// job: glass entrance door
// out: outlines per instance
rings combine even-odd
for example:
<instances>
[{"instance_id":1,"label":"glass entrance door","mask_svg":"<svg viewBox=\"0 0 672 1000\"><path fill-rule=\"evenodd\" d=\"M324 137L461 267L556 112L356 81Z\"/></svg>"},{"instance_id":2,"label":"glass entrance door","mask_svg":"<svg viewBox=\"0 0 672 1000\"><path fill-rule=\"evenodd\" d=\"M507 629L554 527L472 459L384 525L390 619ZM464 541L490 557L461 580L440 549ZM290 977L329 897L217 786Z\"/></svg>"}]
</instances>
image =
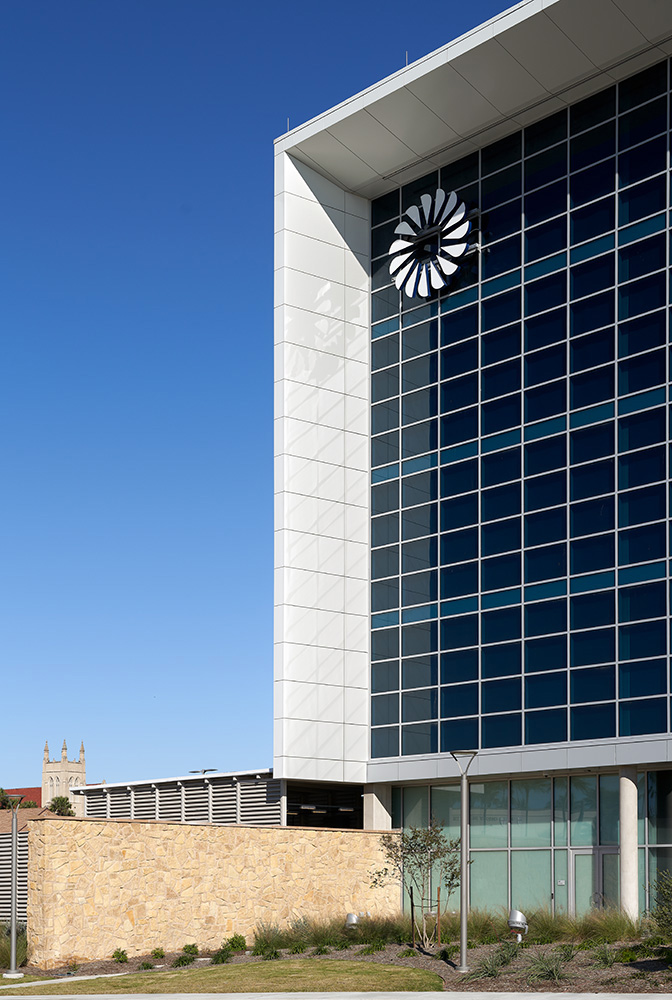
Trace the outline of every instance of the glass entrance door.
<instances>
[{"instance_id":1,"label":"glass entrance door","mask_svg":"<svg viewBox=\"0 0 672 1000\"><path fill-rule=\"evenodd\" d=\"M602 848L574 849L571 853L571 873L570 902L571 912L578 917L585 915L592 907L619 906L619 860L618 849L614 847Z\"/></svg>"}]
</instances>

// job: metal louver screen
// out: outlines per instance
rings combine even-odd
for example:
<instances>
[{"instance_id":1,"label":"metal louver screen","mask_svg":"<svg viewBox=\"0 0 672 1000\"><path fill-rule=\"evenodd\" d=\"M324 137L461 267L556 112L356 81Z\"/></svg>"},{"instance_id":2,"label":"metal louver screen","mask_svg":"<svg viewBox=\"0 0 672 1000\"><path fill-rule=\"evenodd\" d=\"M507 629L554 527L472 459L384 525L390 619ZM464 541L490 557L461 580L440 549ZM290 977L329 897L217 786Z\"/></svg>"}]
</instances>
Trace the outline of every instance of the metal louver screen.
<instances>
[{"instance_id":1,"label":"metal louver screen","mask_svg":"<svg viewBox=\"0 0 672 1000\"><path fill-rule=\"evenodd\" d=\"M185 785L185 821L193 823L207 823L209 820L209 792L208 785L199 783L190 783Z\"/></svg>"},{"instance_id":2,"label":"metal louver screen","mask_svg":"<svg viewBox=\"0 0 672 1000\"><path fill-rule=\"evenodd\" d=\"M220 783L212 782L212 819L213 823L225 825L232 825L236 823L237 816L236 804L237 796L236 787L231 781Z\"/></svg>"},{"instance_id":3,"label":"metal louver screen","mask_svg":"<svg viewBox=\"0 0 672 1000\"><path fill-rule=\"evenodd\" d=\"M101 791L95 791L85 795L85 814L87 817L100 818L105 818L107 815L107 796L105 792Z\"/></svg>"},{"instance_id":4,"label":"metal louver screen","mask_svg":"<svg viewBox=\"0 0 672 1000\"><path fill-rule=\"evenodd\" d=\"M133 796L133 815L135 819L157 819L156 798L156 789L149 787L134 789Z\"/></svg>"},{"instance_id":5,"label":"metal louver screen","mask_svg":"<svg viewBox=\"0 0 672 1000\"><path fill-rule=\"evenodd\" d=\"M130 790L124 789L114 789L109 791L110 807L110 818L131 818L131 794Z\"/></svg>"},{"instance_id":6,"label":"metal louver screen","mask_svg":"<svg viewBox=\"0 0 672 1000\"><path fill-rule=\"evenodd\" d=\"M11 833L0 835L0 922L10 921L11 897ZM27 894L28 844L28 832L19 832L18 837L18 902L17 915L19 922L26 922Z\"/></svg>"},{"instance_id":7,"label":"metal louver screen","mask_svg":"<svg viewBox=\"0 0 672 1000\"><path fill-rule=\"evenodd\" d=\"M240 781L241 791L241 810L240 823L251 825L279 825L281 820L281 796L279 780L263 781L251 781Z\"/></svg>"},{"instance_id":8,"label":"metal louver screen","mask_svg":"<svg viewBox=\"0 0 672 1000\"><path fill-rule=\"evenodd\" d=\"M176 784L159 786L159 820L166 820L181 821L182 817L181 792L181 788Z\"/></svg>"}]
</instances>

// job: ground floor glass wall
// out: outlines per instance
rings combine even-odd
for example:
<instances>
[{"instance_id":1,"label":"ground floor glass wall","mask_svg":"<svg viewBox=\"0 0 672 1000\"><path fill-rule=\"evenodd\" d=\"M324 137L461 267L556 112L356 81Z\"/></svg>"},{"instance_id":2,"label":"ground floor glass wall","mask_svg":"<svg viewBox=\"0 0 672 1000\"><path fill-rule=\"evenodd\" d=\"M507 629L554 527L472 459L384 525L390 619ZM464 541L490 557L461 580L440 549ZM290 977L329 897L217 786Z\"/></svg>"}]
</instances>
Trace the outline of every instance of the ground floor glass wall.
<instances>
[{"instance_id":1,"label":"ground floor glass wall","mask_svg":"<svg viewBox=\"0 0 672 1000\"><path fill-rule=\"evenodd\" d=\"M619 776L614 772L498 780L470 781L470 907L488 909L515 907L527 912L542 907L564 912L585 913L592 907L619 905ZM640 909L644 912L650 904L648 887L661 870L672 871L672 771L652 771L638 774L639 887ZM398 826L426 826L432 817L442 824L449 839L460 837L460 789L458 784L393 788L393 825ZM457 896L451 902L458 908Z\"/></svg>"}]
</instances>

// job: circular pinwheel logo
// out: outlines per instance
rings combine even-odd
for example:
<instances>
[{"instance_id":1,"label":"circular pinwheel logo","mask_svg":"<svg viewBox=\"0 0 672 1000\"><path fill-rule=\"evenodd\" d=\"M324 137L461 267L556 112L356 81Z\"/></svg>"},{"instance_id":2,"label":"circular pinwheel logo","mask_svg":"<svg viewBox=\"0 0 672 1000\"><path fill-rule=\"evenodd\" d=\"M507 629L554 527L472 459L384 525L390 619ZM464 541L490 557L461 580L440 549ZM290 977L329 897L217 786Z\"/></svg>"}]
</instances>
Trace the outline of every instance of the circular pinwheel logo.
<instances>
[{"instance_id":1,"label":"circular pinwheel logo","mask_svg":"<svg viewBox=\"0 0 672 1000\"><path fill-rule=\"evenodd\" d=\"M470 221L465 219L466 207L453 191L448 194L439 188L435 195L422 194L420 206L414 205L407 210L404 218L395 230L396 238L389 248L389 271L397 288L402 289L408 297L428 297L433 290L438 290L448 285L450 276L458 270L458 264L454 262L465 254L468 248L467 237L471 227Z\"/></svg>"}]
</instances>

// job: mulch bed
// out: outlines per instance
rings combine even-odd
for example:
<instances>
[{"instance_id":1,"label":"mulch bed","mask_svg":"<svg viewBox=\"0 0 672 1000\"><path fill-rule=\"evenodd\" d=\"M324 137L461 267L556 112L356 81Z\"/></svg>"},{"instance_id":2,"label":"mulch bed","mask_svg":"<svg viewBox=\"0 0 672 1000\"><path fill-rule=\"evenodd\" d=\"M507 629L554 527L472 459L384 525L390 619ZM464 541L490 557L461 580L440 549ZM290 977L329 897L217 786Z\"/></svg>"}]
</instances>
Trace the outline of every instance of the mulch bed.
<instances>
[{"instance_id":1,"label":"mulch bed","mask_svg":"<svg viewBox=\"0 0 672 1000\"><path fill-rule=\"evenodd\" d=\"M582 950L563 964L564 977L558 982L546 980L528 981L528 968L535 955L553 953L556 945L531 945L523 948L511 964L501 969L497 977L472 979L455 971L459 956L447 961L431 954L418 952L412 957L399 957L405 946L389 945L371 955L360 955L361 946L355 945L345 951L330 949L326 958L370 962L424 969L437 973L443 979L446 991L502 992L615 993L672 993L672 968L664 961L654 958L644 958L631 963L615 963L609 968L600 968L591 950ZM169 968L181 952L173 952L160 959L153 959L149 956L136 956L121 964L111 960L81 963L76 969L71 966L46 972L33 966L25 966L22 972L56 979L64 977L136 972L143 961L151 961L156 969ZM498 945L490 944L468 949L468 966L474 971L482 960L497 950ZM230 964L244 964L261 960L249 952L233 954ZM281 959L300 959L318 961L321 956L314 956L312 947L300 956L281 951ZM207 967L210 960L200 957L188 969ZM623 942L609 949L627 944Z\"/></svg>"}]
</instances>

